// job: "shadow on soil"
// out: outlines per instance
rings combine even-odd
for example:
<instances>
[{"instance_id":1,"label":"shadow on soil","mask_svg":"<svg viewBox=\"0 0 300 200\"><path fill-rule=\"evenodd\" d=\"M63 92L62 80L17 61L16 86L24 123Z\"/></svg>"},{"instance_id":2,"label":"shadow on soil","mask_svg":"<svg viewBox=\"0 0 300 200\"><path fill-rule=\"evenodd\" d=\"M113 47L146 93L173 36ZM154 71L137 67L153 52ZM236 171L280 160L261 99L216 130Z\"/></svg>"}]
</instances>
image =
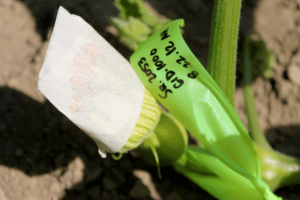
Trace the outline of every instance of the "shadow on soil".
<instances>
[{"instance_id":1,"label":"shadow on soil","mask_svg":"<svg viewBox=\"0 0 300 200\"><path fill-rule=\"evenodd\" d=\"M17 169L22 171L29 176L35 176L53 172L58 169L62 169L58 177L63 175L66 171L68 166L74 159L79 157L84 162L84 180L71 188L66 190L66 194L61 200L90 199L128 199L128 192L131 190L137 179L132 173L134 169L140 169L145 170L152 174L157 174L156 167L148 164L139 158L133 157L129 154L124 155L120 161L115 161L109 156L105 159L100 158L94 141L85 134L62 114L49 102L40 103L18 91L7 87L0 87L0 129L0 164L8 167ZM188 193L192 193L204 196L208 199L213 199L210 195L191 182L186 178L177 173L170 167L162 168L163 181L154 176L152 178L156 185L158 191L162 196L166 196L177 187L183 192ZM149 195L146 199L151 199ZM109 185L106 181L110 181Z\"/></svg>"},{"instance_id":2,"label":"shadow on soil","mask_svg":"<svg viewBox=\"0 0 300 200\"><path fill-rule=\"evenodd\" d=\"M84 162L84 181L78 184L71 189L63 199L89 199L84 191L88 191L92 186L99 185L103 186L102 181L103 177L108 176L112 177L116 183L115 189L118 188L119 194L127 194L136 179L132 174L131 155L125 155L121 162L114 161L109 155L107 159L101 159L97 151L97 147L93 141L62 114L49 102L40 103L36 101L16 90L5 87L0 87L0 165L18 169L30 176L40 175L53 172L58 169L63 169L58 176L63 175L71 161L78 157ZM98 172L94 171L98 168ZM113 198L108 196L108 199ZM101 191L99 190L99 196Z\"/></svg>"}]
</instances>

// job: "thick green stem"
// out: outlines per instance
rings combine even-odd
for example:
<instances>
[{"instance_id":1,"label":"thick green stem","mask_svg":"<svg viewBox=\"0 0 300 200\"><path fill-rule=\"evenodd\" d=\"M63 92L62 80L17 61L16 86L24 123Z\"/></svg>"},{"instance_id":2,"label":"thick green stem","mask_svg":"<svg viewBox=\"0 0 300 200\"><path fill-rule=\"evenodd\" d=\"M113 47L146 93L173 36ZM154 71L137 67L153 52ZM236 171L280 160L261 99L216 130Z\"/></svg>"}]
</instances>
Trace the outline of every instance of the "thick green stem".
<instances>
[{"instance_id":1,"label":"thick green stem","mask_svg":"<svg viewBox=\"0 0 300 200\"><path fill-rule=\"evenodd\" d=\"M267 141L264 134L263 133L259 124L258 118L256 110L255 101L253 92L251 84L252 80L252 66L250 54L251 54L249 44L248 45L249 39L247 39L249 38L245 39L244 48L243 61L243 65L244 73L243 82L245 101L246 110L250 132L254 142L255 142L266 149L272 149L268 142Z\"/></svg>"},{"instance_id":2,"label":"thick green stem","mask_svg":"<svg viewBox=\"0 0 300 200\"><path fill-rule=\"evenodd\" d=\"M235 84L236 62L237 46L241 3L242 0L215 0L215 4L213 16L211 37L210 39L209 56L208 67L208 71L210 74L220 87L229 100L234 107L235 103Z\"/></svg>"}]
</instances>

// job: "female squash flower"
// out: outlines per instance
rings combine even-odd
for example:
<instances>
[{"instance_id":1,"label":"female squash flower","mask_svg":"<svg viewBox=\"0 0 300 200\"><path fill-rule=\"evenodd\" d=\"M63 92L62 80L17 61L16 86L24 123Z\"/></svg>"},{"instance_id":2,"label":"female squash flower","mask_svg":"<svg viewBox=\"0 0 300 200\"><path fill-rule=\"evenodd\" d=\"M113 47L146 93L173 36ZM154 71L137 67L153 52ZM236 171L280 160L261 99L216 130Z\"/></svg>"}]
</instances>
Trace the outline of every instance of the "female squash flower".
<instances>
[{"instance_id":1,"label":"female squash flower","mask_svg":"<svg viewBox=\"0 0 300 200\"><path fill-rule=\"evenodd\" d=\"M161 111L156 101L146 89L137 76L128 61L124 58L88 24L81 18L67 12L64 8L60 7L58 13L54 29L42 68L40 72L38 86L40 90L54 106L65 115L96 142L101 156L106 158L106 151L111 153L118 152L124 153L138 146L156 126L159 120Z\"/></svg>"}]
</instances>

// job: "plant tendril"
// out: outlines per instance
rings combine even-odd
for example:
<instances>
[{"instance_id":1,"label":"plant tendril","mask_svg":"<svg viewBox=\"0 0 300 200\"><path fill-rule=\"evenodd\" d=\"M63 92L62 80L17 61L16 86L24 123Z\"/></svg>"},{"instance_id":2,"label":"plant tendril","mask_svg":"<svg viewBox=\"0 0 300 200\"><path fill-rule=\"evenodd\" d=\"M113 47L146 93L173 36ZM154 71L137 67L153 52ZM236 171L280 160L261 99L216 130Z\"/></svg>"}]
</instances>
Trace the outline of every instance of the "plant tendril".
<instances>
[{"instance_id":1,"label":"plant tendril","mask_svg":"<svg viewBox=\"0 0 300 200\"><path fill-rule=\"evenodd\" d=\"M162 178L160 170L160 165L158 155L156 150L153 144L152 143L150 147L153 153L157 166L157 171L159 179L163 179Z\"/></svg>"},{"instance_id":2,"label":"plant tendril","mask_svg":"<svg viewBox=\"0 0 300 200\"><path fill-rule=\"evenodd\" d=\"M123 157L123 153L119 153L119 154L117 157L115 154L111 154L112 158L115 160L119 160Z\"/></svg>"}]
</instances>

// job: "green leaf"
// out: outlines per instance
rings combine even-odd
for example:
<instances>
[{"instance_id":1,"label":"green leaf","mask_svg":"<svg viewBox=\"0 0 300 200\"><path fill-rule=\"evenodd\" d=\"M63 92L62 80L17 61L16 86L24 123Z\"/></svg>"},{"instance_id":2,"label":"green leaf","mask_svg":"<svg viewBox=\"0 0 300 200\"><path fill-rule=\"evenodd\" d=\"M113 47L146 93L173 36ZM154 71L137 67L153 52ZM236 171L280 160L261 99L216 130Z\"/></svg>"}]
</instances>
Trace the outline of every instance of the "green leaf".
<instances>
[{"instance_id":1,"label":"green leaf","mask_svg":"<svg viewBox=\"0 0 300 200\"><path fill-rule=\"evenodd\" d=\"M111 18L111 21L114 26L118 29L120 36L120 41L129 47L129 48L133 50L137 50L139 44L148 39L149 36L152 32L152 30L144 23L140 20L136 18L134 18L130 16L127 21L122 20L117 18Z\"/></svg>"},{"instance_id":2,"label":"green leaf","mask_svg":"<svg viewBox=\"0 0 300 200\"><path fill-rule=\"evenodd\" d=\"M155 27L158 22L158 19L153 13L149 12L148 8L147 8L142 0L116 0L115 3L116 7L119 9L120 13L119 15L121 20L127 20L130 18L128 17L133 17L137 19L139 19L148 25L148 26Z\"/></svg>"},{"instance_id":3,"label":"green leaf","mask_svg":"<svg viewBox=\"0 0 300 200\"><path fill-rule=\"evenodd\" d=\"M252 33L247 36L245 40L244 51L249 51L249 56L245 59L249 59L243 62L251 62L252 71L251 76L255 77L256 76L260 76L266 79L270 79L272 77L273 73L273 69L276 63L276 59L274 54L271 50L267 48L266 44L258 33Z\"/></svg>"},{"instance_id":4,"label":"green leaf","mask_svg":"<svg viewBox=\"0 0 300 200\"><path fill-rule=\"evenodd\" d=\"M111 18L110 21L112 25L118 29L119 33L119 37L120 41L130 49L134 51L137 50L140 45L145 41L154 33L158 30L165 25L171 21L165 18L160 20L152 13L151 13L142 0L115 0L115 6L120 10L119 18Z\"/></svg>"}]
</instances>

